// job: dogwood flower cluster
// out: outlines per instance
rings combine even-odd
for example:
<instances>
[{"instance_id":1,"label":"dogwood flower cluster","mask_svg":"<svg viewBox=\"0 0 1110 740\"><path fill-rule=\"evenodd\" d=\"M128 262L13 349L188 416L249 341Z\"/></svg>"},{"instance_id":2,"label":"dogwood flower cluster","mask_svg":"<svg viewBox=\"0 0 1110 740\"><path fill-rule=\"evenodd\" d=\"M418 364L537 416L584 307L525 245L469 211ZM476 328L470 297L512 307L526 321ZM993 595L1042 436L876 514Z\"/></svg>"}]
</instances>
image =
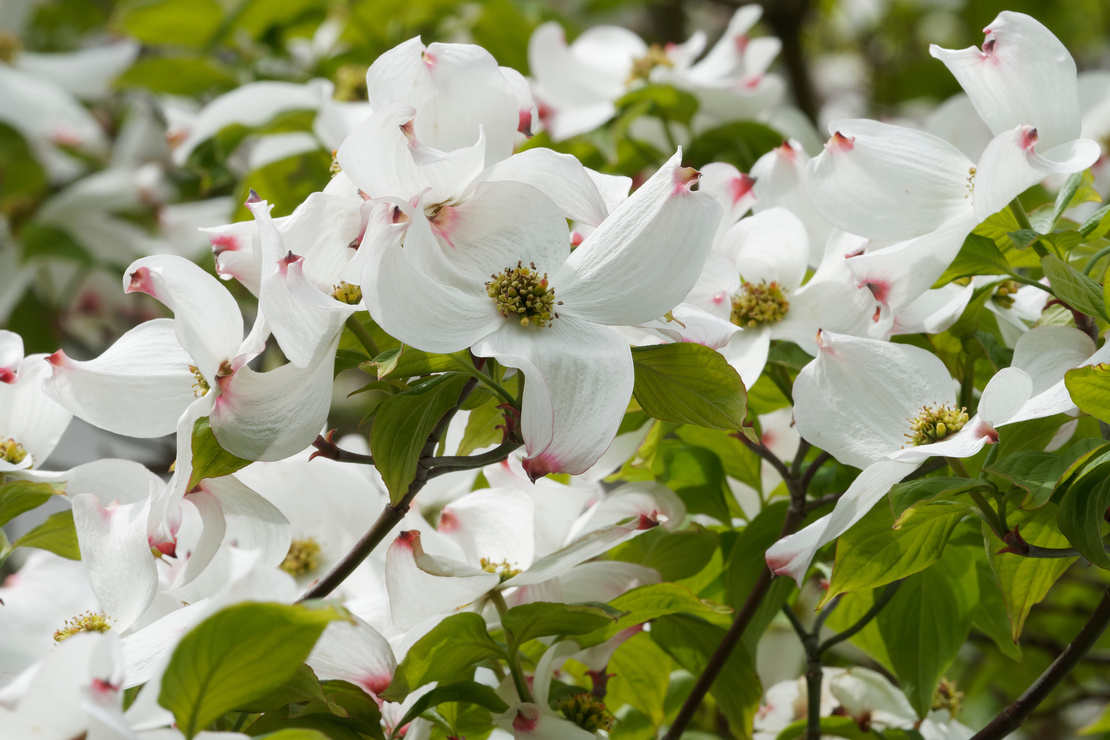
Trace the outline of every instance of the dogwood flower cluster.
<instances>
[{"instance_id":1,"label":"dogwood flower cluster","mask_svg":"<svg viewBox=\"0 0 1110 740\"><path fill-rule=\"evenodd\" d=\"M464 674L478 683L494 738L603 738L619 718L603 702L610 668L632 664L624 648L663 618L717 640L734 584L747 578L737 553L803 585L824 547L851 530L900 482L936 458L955 469L1025 421L1078 412L1065 375L1110 358L1080 303L1046 318L1063 285L982 259L962 273L959 261L993 218L1035 185L1086 171L1103 153L1084 133L1076 67L1065 47L1033 17L1004 11L986 30L982 49L929 50L956 78L991 137L976 157L926 131L863 119L832 121L824 150L809 153L792 133L743 172L727 162L690 162L663 119L665 157L637 178L593 170L569 153L547 147L608 125L633 92L673 86L699 103L682 141L730 120L773 116L785 83L769 70L780 42L749 36L761 11L741 7L711 50L700 33L682 45L651 46L626 29L596 26L568 44L558 23L539 25L529 44L530 80L476 45L408 40L382 54L365 70L365 100L338 100L332 82L257 81L217 97L187 116L156 164L132 155L84 178L66 146L106 147L72 94L93 94L134 59L138 48L124 42L65 61L27 54L0 63L0 93L40 107L0 106L0 119L21 133L62 189L38 209L41 222L79 231L92 249L129 245L121 293L146 295L162 307L108 343L26 355L20 335L0 330L0 477L23 512L33 497L64 499L82 565L38 551L1 587L0 673L0 736L167 738L189 734L159 696L183 638L214 615L243 602L293 603L324 588L342 602L344 619L328 625L304 661L319 681L349 682L374 703L386 737L432 738L431 694ZM247 191L244 220L229 222L230 200L197 201L156 239L136 236L111 210L177 198L161 179L234 126L258 126L296 109L312 111L312 135L254 141L258 161L333 148L331 180L296 204L260 186ZM931 739L971 737L950 706L927 715L877 672L827 668L820 713L853 717L862 730L912 728ZM103 459L56 471L46 463L73 417L111 434L150 439L175 435L173 469L155 472L132 460ZM746 538L785 487L800 515L795 489L807 454L815 472L831 458L847 482L830 513L755 547ZM752 721L756 737L772 737L803 715L804 685L773 685ZM481 656L459 670L413 668L459 635L438 631L476 619ZM373 380L352 394L371 431L333 441L348 386L335 375L356 365ZM658 627L657 670L697 673L709 662L701 637L676 648ZM972 306L990 313L998 331L974 334L983 352L965 357L960 337L931 344ZM88 81L72 90L36 81L77 61ZM163 246L184 233L210 242L213 262ZM538 615L521 628L520 609L569 604L554 628ZM751 397L751 417L717 421L736 401L740 381ZM1062 207L1043 230L1015 229L1008 236L1028 248L1060 222ZM322 26L318 46L333 49L339 36ZM714 455L720 475L689 468ZM657 358L697 358L676 371ZM742 713L717 697L728 723ZM663 713L642 720L665 732ZM0 558L22 545L1 539ZM144 687L126 707L124 690Z\"/></svg>"}]
</instances>

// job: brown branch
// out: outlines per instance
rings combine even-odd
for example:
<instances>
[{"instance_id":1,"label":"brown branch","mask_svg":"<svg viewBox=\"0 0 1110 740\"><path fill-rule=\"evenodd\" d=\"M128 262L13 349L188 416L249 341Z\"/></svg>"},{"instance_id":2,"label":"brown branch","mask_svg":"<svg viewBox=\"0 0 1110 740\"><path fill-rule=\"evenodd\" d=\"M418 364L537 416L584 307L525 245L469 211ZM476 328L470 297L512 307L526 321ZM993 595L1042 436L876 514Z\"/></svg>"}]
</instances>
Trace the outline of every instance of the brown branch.
<instances>
[{"instance_id":1,"label":"brown branch","mask_svg":"<svg viewBox=\"0 0 1110 740\"><path fill-rule=\"evenodd\" d=\"M367 532L330 572L314 584L299 598L297 603L309 599L326 597L346 580L407 514L412 501L420 490L426 485L432 468L418 464L414 480L410 484L405 495L397 504L387 505L379 517ZM451 421L479 381L471 377L463 387L456 405L444 415L433 429L421 451L420 461L432 459L437 446Z\"/></svg>"},{"instance_id":2,"label":"brown branch","mask_svg":"<svg viewBox=\"0 0 1110 740\"><path fill-rule=\"evenodd\" d=\"M1000 740L1019 728L1045 698L1055 689L1083 658L1110 624L1110 589L1103 592L1102 598L1087 622L1076 637L1018 699L1008 706L985 727L973 736L972 740Z\"/></svg>"}]
</instances>

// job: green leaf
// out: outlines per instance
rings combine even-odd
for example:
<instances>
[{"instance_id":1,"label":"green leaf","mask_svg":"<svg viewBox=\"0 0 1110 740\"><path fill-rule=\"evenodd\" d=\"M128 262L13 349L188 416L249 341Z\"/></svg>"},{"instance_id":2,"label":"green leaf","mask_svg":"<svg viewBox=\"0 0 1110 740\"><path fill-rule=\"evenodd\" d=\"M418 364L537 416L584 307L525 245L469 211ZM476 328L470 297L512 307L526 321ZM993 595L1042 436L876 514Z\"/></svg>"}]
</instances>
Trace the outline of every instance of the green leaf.
<instances>
[{"instance_id":1,"label":"green leaf","mask_svg":"<svg viewBox=\"0 0 1110 740\"><path fill-rule=\"evenodd\" d=\"M322 190L330 181L331 154L320 149L306 152L269 163L249 173L237 184L234 195L234 202L242 204L247 200L250 190L254 190L273 205L272 217L287 216L312 193ZM253 130L262 133L279 133L292 130L311 131L311 124L315 111L283 111L268 124ZM220 132L218 139L227 136L242 138L249 130L240 126L236 132L232 126ZM238 205L233 213L233 220L249 220L252 214L242 205Z\"/></svg>"},{"instance_id":2,"label":"green leaf","mask_svg":"<svg viewBox=\"0 0 1110 740\"><path fill-rule=\"evenodd\" d=\"M1048 502L1052 495L1055 484L1063 470L1063 461L1056 455L1038 450L1026 450L996 461L984 469L1009 481L1014 485L1027 491L1028 495L1021 506L1026 509L1034 509Z\"/></svg>"},{"instance_id":3,"label":"green leaf","mask_svg":"<svg viewBox=\"0 0 1110 740\"><path fill-rule=\"evenodd\" d=\"M1052 231L1064 213L1069 209L1086 202L1101 202L1102 199L1093 187L1094 177L1089 168L1071 175L1060 190L1056 198L1049 223L1045 231Z\"/></svg>"},{"instance_id":4,"label":"green leaf","mask_svg":"<svg viewBox=\"0 0 1110 740\"><path fill-rule=\"evenodd\" d=\"M413 690L431 682L446 683L468 678L470 671L477 663L488 659L501 660L506 658L504 650L489 637L484 619L476 613L464 612L447 617L421 638L408 651L406 656L398 666L389 687L379 695L387 701L401 701Z\"/></svg>"},{"instance_id":5,"label":"green leaf","mask_svg":"<svg viewBox=\"0 0 1110 740\"><path fill-rule=\"evenodd\" d=\"M649 84L634 89L615 101L615 106L620 110L636 109L639 115L647 115L688 125L699 108L697 98L690 93L670 85L656 84Z\"/></svg>"},{"instance_id":6,"label":"green leaf","mask_svg":"<svg viewBox=\"0 0 1110 740\"><path fill-rule=\"evenodd\" d=\"M1076 558L1047 559L1023 557L1012 553L999 553L995 551L1003 545L983 524L984 537L987 543L988 559L1002 592L1006 610L1011 622L1011 637L1015 643L1020 636L1030 609L1044 598L1053 584ZM1016 527L1027 542L1043 547L1059 548L1068 546L1067 538L1057 529L1057 506L1050 503L1032 512L1018 510L1008 513L1008 525Z\"/></svg>"},{"instance_id":7,"label":"green leaf","mask_svg":"<svg viewBox=\"0 0 1110 740\"><path fill-rule=\"evenodd\" d=\"M766 567L764 554L771 545L778 540L786 517L788 506L787 501L778 501L765 507L740 533L729 552L725 573L726 603L735 610L741 609ZM794 589L793 582L787 578L775 578L745 630L743 640L750 650L755 650L760 637L777 614Z\"/></svg>"},{"instance_id":8,"label":"green leaf","mask_svg":"<svg viewBox=\"0 0 1110 740\"><path fill-rule=\"evenodd\" d=\"M1086 736L1100 734L1110 732L1110 704L1106 704L1100 716L1079 730L1078 736Z\"/></svg>"},{"instance_id":9,"label":"green leaf","mask_svg":"<svg viewBox=\"0 0 1110 740\"><path fill-rule=\"evenodd\" d=\"M973 233L967 236L956 258L938 280L934 286L939 287L961 277L981 275L1011 275L1013 270L1004 256L992 240L984 236Z\"/></svg>"},{"instance_id":10,"label":"green leaf","mask_svg":"<svg viewBox=\"0 0 1110 740\"><path fill-rule=\"evenodd\" d=\"M718 708L726 717L732 730L738 737L751 738L755 713L759 706L762 695L761 683L748 650L743 644L737 644L729 656L719 674L710 687L710 694L717 700ZM650 634L653 640L675 659L677 663L694 675L700 675L724 638L726 629L686 616L669 616L654 620Z\"/></svg>"},{"instance_id":11,"label":"green leaf","mask_svg":"<svg viewBox=\"0 0 1110 740\"><path fill-rule=\"evenodd\" d=\"M329 736L318 730L302 728L295 728L293 729L287 729L259 736L256 736L257 740L332 740Z\"/></svg>"},{"instance_id":12,"label":"green leaf","mask_svg":"<svg viewBox=\"0 0 1110 740\"><path fill-rule=\"evenodd\" d=\"M1042 259L1042 267L1056 297L1072 308L1090 316L1110 322L1110 317L1107 313L1101 285L1053 255L1048 255Z\"/></svg>"},{"instance_id":13,"label":"green leaf","mask_svg":"<svg viewBox=\"0 0 1110 740\"><path fill-rule=\"evenodd\" d=\"M822 737L829 736L847 738L851 740L873 740L877 736L873 733L864 731L853 717L837 716L820 717L820 733ZM796 740L805 736L807 728L807 720L803 719L791 723L779 733L776 740Z\"/></svg>"},{"instance_id":14,"label":"green leaf","mask_svg":"<svg viewBox=\"0 0 1110 740\"><path fill-rule=\"evenodd\" d=\"M641 564L659 571L663 581L673 582L696 575L711 559L718 547L719 537L717 533L693 522L685 530L672 532L663 527L656 527L611 549L608 554L609 559Z\"/></svg>"},{"instance_id":15,"label":"green leaf","mask_svg":"<svg viewBox=\"0 0 1110 740\"><path fill-rule=\"evenodd\" d=\"M930 710L936 685L968 636L971 625L971 615L977 600L978 582L975 569L966 567L971 554L965 554L967 548L951 547L936 565L906 579L876 620L895 672L908 699L921 718Z\"/></svg>"},{"instance_id":16,"label":"green leaf","mask_svg":"<svg viewBox=\"0 0 1110 740\"><path fill-rule=\"evenodd\" d=\"M958 523L974 509L968 504L943 501L910 510L900 518L895 529L895 521L887 507L877 506L837 540L836 557L829 587L817 608L824 606L835 596L848 591L876 588L924 570L941 558L948 540Z\"/></svg>"},{"instance_id":17,"label":"green leaf","mask_svg":"<svg viewBox=\"0 0 1110 740\"><path fill-rule=\"evenodd\" d=\"M188 96L198 95L211 89L226 90L236 86L237 80L232 71L213 59L198 55L169 56L141 58L115 81L115 87L122 89L141 89L157 93Z\"/></svg>"},{"instance_id":18,"label":"green leaf","mask_svg":"<svg viewBox=\"0 0 1110 740\"><path fill-rule=\"evenodd\" d=\"M761 459L756 452L741 442L735 435L723 430L708 429L700 426L685 425L678 428L675 433L681 440L691 445L711 450L718 456L726 474L748 485L757 490L761 490Z\"/></svg>"},{"instance_id":19,"label":"green leaf","mask_svg":"<svg viewBox=\"0 0 1110 740\"><path fill-rule=\"evenodd\" d=\"M1106 205L1099 209L1080 226L1079 233L1086 239L1096 239L1110 233L1110 205Z\"/></svg>"},{"instance_id":20,"label":"green leaf","mask_svg":"<svg viewBox=\"0 0 1110 740\"><path fill-rule=\"evenodd\" d=\"M695 343L674 343L663 345L632 348L635 370L634 394L642 409L654 418L675 423L731 430L741 428L746 412L746 393L739 375L718 352Z\"/></svg>"},{"instance_id":21,"label":"green leaf","mask_svg":"<svg viewBox=\"0 0 1110 740\"><path fill-rule=\"evenodd\" d=\"M224 714L265 696L290 680L307 657L327 624L337 619L347 619L346 612L334 606L287 605L263 603L243 603L223 609L202 622L184 636L174 651L162 679L158 703L173 713L178 727L190 739Z\"/></svg>"},{"instance_id":22,"label":"green leaf","mask_svg":"<svg viewBox=\"0 0 1110 740\"><path fill-rule=\"evenodd\" d=\"M980 489L986 492L994 492L994 486L987 481L954 477L929 477L899 483L893 486L888 494L893 515L896 519L902 517L905 512L916 506L941 499L950 499L956 495L974 489Z\"/></svg>"},{"instance_id":23,"label":"green leaf","mask_svg":"<svg viewBox=\"0 0 1110 740\"><path fill-rule=\"evenodd\" d=\"M979 599L972 613L972 626L989 637L1003 654L1013 660L1022 661L1022 650L1011 637L1011 628L1002 594L986 556L985 550L976 553L976 569L979 588Z\"/></svg>"},{"instance_id":24,"label":"green leaf","mask_svg":"<svg viewBox=\"0 0 1110 740\"><path fill-rule=\"evenodd\" d=\"M238 711L250 713L261 713L275 711L286 705L316 702L331 707L334 714L338 709L343 715L342 708L337 705L332 705L328 697L324 695L321 685L312 669L307 665L302 664L296 670L291 678L285 683L266 695L250 701L237 707Z\"/></svg>"},{"instance_id":25,"label":"green leaf","mask_svg":"<svg viewBox=\"0 0 1110 740\"><path fill-rule=\"evenodd\" d=\"M689 514L706 514L723 523L730 522L730 515L725 496L731 497L720 458L710 450L696 447L681 446L667 449L663 456L663 475L660 481L674 491L683 500Z\"/></svg>"},{"instance_id":26,"label":"green leaf","mask_svg":"<svg viewBox=\"0 0 1110 740\"><path fill-rule=\"evenodd\" d=\"M539 602L534 602L510 608L502 617L502 628L514 638L512 644L518 647L531 640L542 637L560 635L577 635L595 631L617 621L625 613L604 604L570 604Z\"/></svg>"},{"instance_id":27,"label":"green leaf","mask_svg":"<svg viewBox=\"0 0 1110 740\"><path fill-rule=\"evenodd\" d=\"M234 22L229 30L233 32L237 30L245 31L255 38L260 38L271 28L292 26L303 16L315 10L324 10L327 4L325 0L284 0L280 3L269 0L246 0L242 7L242 11L237 13Z\"/></svg>"},{"instance_id":28,"label":"green leaf","mask_svg":"<svg viewBox=\"0 0 1110 740\"><path fill-rule=\"evenodd\" d=\"M579 636L574 640L584 648L599 644L627 628L664 616L676 614L700 614L707 615L731 613L731 609L702 600L686 587L673 583L660 583L635 588L609 602L609 606L627 614L615 622L597 631Z\"/></svg>"},{"instance_id":29,"label":"green leaf","mask_svg":"<svg viewBox=\"0 0 1110 740\"><path fill-rule=\"evenodd\" d=\"M461 456L469 455L478 449L501 442L504 436L504 431L497 425L503 425L504 419L502 410L499 406L505 402L497 396L491 396L484 403L470 411L462 438L455 454Z\"/></svg>"},{"instance_id":30,"label":"green leaf","mask_svg":"<svg viewBox=\"0 0 1110 740\"><path fill-rule=\"evenodd\" d=\"M684 151L684 159L698 167L711 162L725 162L735 165L741 172L750 172L752 167L758 159L783 143L784 135L765 125L751 121L738 121L705 131L699 134Z\"/></svg>"},{"instance_id":31,"label":"green leaf","mask_svg":"<svg viewBox=\"0 0 1110 740\"><path fill-rule=\"evenodd\" d=\"M1057 521L1061 532L1076 549L1093 564L1104 569L1110 569L1110 558L1104 549L1103 534L1105 519L1110 502L1110 479L1102 475L1088 475L1069 486L1060 501L1057 513Z\"/></svg>"},{"instance_id":32,"label":"green leaf","mask_svg":"<svg viewBox=\"0 0 1110 740\"><path fill-rule=\"evenodd\" d=\"M1103 363L1096 365L1074 368L1065 372L1065 385L1073 401L1080 409L1101 421L1110 423L1110 364Z\"/></svg>"},{"instance_id":33,"label":"green leaf","mask_svg":"<svg viewBox=\"0 0 1110 740\"><path fill-rule=\"evenodd\" d=\"M34 204L47 193L48 185L45 173L38 161L32 148L20 133L6 124L0 122L0 159L4 164L0 174L0 211L16 222L18 210ZM6 328L13 329L18 328L8 323ZM13 223L12 230L18 232Z\"/></svg>"},{"instance_id":34,"label":"green leaf","mask_svg":"<svg viewBox=\"0 0 1110 740\"><path fill-rule=\"evenodd\" d=\"M120 7L114 25L125 33L148 45L155 46L173 45L197 48L203 47L214 35L221 23L222 9L218 0L155 0L147 2L134 3Z\"/></svg>"},{"instance_id":35,"label":"green leaf","mask_svg":"<svg viewBox=\"0 0 1110 740\"><path fill-rule=\"evenodd\" d=\"M493 713L502 713L508 710L509 706L492 688L472 681L462 681L440 686L438 686L417 699L397 724L391 737L396 736L398 730L406 725L428 709L449 702L462 702L483 707Z\"/></svg>"},{"instance_id":36,"label":"green leaf","mask_svg":"<svg viewBox=\"0 0 1110 740\"><path fill-rule=\"evenodd\" d=\"M51 515L41 524L19 538L11 545L13 549L17 547L32 547L49 551L62 557L72 560L80 560L80 552L73 517L72 510L65 510Z\"/></svg>"},{"instance_id":37,"label":"green leaf","mask_svg":"<svg viewBox=\"0 0 1110 740\"><path fill-rule=\"evenodd\" d=\"M432 431L443 415L455 406L467 379L465 375L452 373L435 377L383 401L375 415L370 437L371 454L389 492L391 504L396 505L405 495L416 474L419 457Z\"/></svg>"},{"instance_id":38,"label":"green leaf","mask_svg":"<svg viewBox=\"0 0 1110 740\"><path fill-rule=\"evenodd\" d=\"M606 668L607 673L615 674L607 684L606 702L613 707L629 705L643 712L651 721L653 728L658 729L664 720L664 704L669 686L672 661L669 655L657 645L648 633L640 632L622 643L613 655Z\"/></svg>"},{"instance_id":39,"label":"green leaf","mask_svg":"<svg viewBox=\"0 0 1110 740\"><path fill-rule=\"evenodd\" d=\"M470 372L474 370L468 349L448 355L428 353L403 344L402 347L384 352L372 361L359 367L364 371L377 376L379 380L388 377L402 379L454 370Z\"/></svg>"},{"instance_id":40,"label":"green leaf","mask_svg":"<svg viewBox=\"0 0 1110 740\"><path fill-rule=\"evenodd\" d=\"M24 260L35 258L53 258L89 266L93 265L93 259L86 247L79 243L69 231L57 226L31 221L24 225L22 232Z\"/></svg>"},{"instance_id":41,"label":"green leaf","mask_svg":"<svg viewBox=\"0 0 1110 740\"><path fill-rule=\"evenodd\" d=\"M1007 235L1015 248L1019 250L1025 250L1037 240L1040 235L1035 231L1031 229L1019 229L1008 233Z\"/></svg>"},{"instance_id":42,"label":"green leaf","mask_svg":"<svg viewBox=\"0 0 1110 740\"><path fill-rule=\"evenodd\" d=\"M826 619L826 625L836 632L844 632L855 624L873 607L876 591L858 591L843 594L837 606ZM850 638L850 642L857 646L888 672L893 672L889 655L883 638L879 631L877 621L873 619Z\"/></svg>"},{"instance_id":43,"label":"green leaf","mask_svg":"<svg viewBox=\"0 0 1110 740\"><path fill-rule=\"evenodd\" d=\"M202 417L195 422L192 435L193 468L187 488L189 491L204 479L226 476L248 466L252 461L237 457L226 451L221 447L211 428L209 417Z\"/></svg>"},{"instance_id":44,"label":"green leaf","mask_svg":"<svg viewBox=\"0 0 1110 740\"><path fill-rule=\"evenodd\" d=\"M34 509L45 503L59 492L48 483L38 483L20 480L14 480L0 486L0 526L5 525L15 517L21 514Z\"/></svg>"}]
</instances>

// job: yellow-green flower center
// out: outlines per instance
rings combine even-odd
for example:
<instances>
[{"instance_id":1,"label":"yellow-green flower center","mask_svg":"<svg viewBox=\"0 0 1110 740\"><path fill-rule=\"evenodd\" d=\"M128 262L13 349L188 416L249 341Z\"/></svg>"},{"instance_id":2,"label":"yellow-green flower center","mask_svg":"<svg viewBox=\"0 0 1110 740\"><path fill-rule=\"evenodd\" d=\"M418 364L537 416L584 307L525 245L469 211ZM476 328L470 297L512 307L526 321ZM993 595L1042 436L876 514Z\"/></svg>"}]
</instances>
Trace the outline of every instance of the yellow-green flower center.
<instances>
[{"instance_id":1,"label":"yellow-green flower center","mask_svg":"<svg viewBox=\"0 0 1110 740\"><path fill-rule=\"evenodd\" d=\"M337 300L348 305L356 305L362 301L362 292L359 285L341 282L335 286L332 295Z\"/></svg>"},{"instance_id":2,"label":"yellow-green flower center","mask_svg":"<svg viewBox=\"0 0 1110 740\"><path fill-rule=\"evenodd\" d=\"M301 576L312 572L318 568L321 551L321 546L313 537L302 539L294 539L291 544L287 555L279 567L284 571L293 576Z\"/></svg>"},{"instance_id":3,"label":"yellow-green flower center","mask_svg":"<svg viewBox=\"0 0 1110 740\"><path fill-rule=\"evenodd\" d=\"M658 44L652 44L645 55L633 60L629 75L626 81L626 85L630 85L638 80L648 80L652 71L658 67L673 67L673 62L666 54L662 46Z\"/></svg>"},{"instance_id":4,"label":"yellow-green flower center","mask_svg":"<svg viewBox=\"0 0 1110 740\"><path fill-rule=\"evenodd\" d=\"M481 558L480 563L482 571L499 575L500 579L502 583L521 573L521 570L514 568L506 559L499 562L493 561L487 558Z\"/></svg>"},{"instance_id":5,"label":"yellow-green flower center","mask_svg":"<svg viewBox=\"0 0 1110 740\"><path fill-rule=\"evenodd\" d=\"M339 101L348 102L365 101L367 98L366 67L355 64L348 64L338 68L335 77L335 87L333 98Z\"/></svg>"},{"instance_id":6,"label":"yellow-green flower center","mask_svg":"<svg viewBox=\"0 0 1110 740\"><path fill-rule=\"evenodd\" d=\"M66 621L64 627L54 632L53 639L57 642L61 642L74 635L83 632L106 632L111 629L110 619L103 613L96 613L89 611Z\"/></svg>"},{"instance_id":7,"label":"yellow-green flower center","mask_svg":"<svg viewBox=\"0 0 1110 740\"><path fill-rule=\"evenodd\" d=\"M1016 281L1010 280L1005 280L998 285L991 299L994 303L1004 309L1011 309L1014 304L1016 295L1020 286Z\"/></svg>"},{"instance_id":8,"label":"yellow-green flower center","mask_svg":"<svg viewBox=\"0 0 1110 740\"><path fill-rule=\"evenodd\" d=\"M956 409L946 404L938 404L931 407L927 405L923 407L921 411L911 422L911 432L905 435L915 446L931 444L959 431L970 420L965 408Z\"/></svg>"},{"instance_id":9,"label":"yellow-green flower center","mask_svg":"<svg viewBox=\"0 0 1110 740\"><path fill-rule=\"evenodd\" d=\"M935 691L931 708L933 710L947 709L950 715L954 718L958 713L962 705L962 700L964 696L963 692L957 690L957 683L942 677Z\"/></svg>"},{"instance_id":10,"label":"yellow-green flower center","mask_svg":"<svg viewBox=\"0 0 1110 740\"><path fill-rule=\"evenodd\" d=\"M595 732L599 730L609 731L616 722L615 717L607 711L605 704L597 699L591 693L585 692L571 696L559 703L558 710L568 719L589 732Z\"/></svg>"},{"instance_id":11,"label":"yellow-green flower center","mask_svg":"<svg viewBox=\"0 0 1110 740\"><path fill-rule=\"evenodd\" d=\"M18 465L25 459L28 453L24 447L13 439L10 438L0 441L0 459L12 464Z\"/></svg>"},{"instance_id":12,"label":"yellow-green flower center","mask_svg":"<svg viewBox=\"0 0 1110 740\"><path fill-rule=\"evenodd\" d=\"M202 374L196 366L190 365L189 369L193 374L195 381L192 387L194 390L194 397L199 398L205 395L210 390L210 386Z\"/></svg>"},{"instance_id":13,"label":"yellow-green flower center","mask_svg":"<svg viewBox=\"0 0 1110 740\"><path fill-rule=\"evenodd\" d=\"M562 303L554 300L554 291L549 287L547 273L539 277L534 262L525 268L519 260L516 267L507 267L499 274L491 275L492 280L485 284L488 296L493 299L501 316L508 318L518 318L522 326L530 326L543 327L549 324L553 318L558 318L558 313L554 312L554 307Z\"/></svg>"},{"instance_id":14,"label":"yellow-green flower center","mask_svg":"<svg viewBox=\"0 0 1110 740\"><path fill-rule=\"evenodd\" d=\"M7 32L0 32L0 62L11 63L15 58L22 48L19 38L15 35Z\"/></svg>"},{"instance_id":15,"label":"yellow-green flower center","mask_svg":"<svg viewBox=\"0 0 1110 740\"><path fill-rule=\"evenodd\" d=\"M744 281L741 286L741 290L732 298L732 310L730 319L733 324L743 328L751 328L780 321L789 311L789 303L784 296L786 292L775 280L769 283L762 281L756 284Z\"/></svg>"},{"instance_id":16,"label":"yellow-green flower center","mask_svg":"<svg viewBox=\"0 0 1110 740\"><path fill-rule=\"evenodd\" d=\"M332 159L330 167L330 173L333 177L338 174L342 172L342 169L338 162L337 156L338 152L337 150L332 150Z\"/></svg>"}]
</instances>

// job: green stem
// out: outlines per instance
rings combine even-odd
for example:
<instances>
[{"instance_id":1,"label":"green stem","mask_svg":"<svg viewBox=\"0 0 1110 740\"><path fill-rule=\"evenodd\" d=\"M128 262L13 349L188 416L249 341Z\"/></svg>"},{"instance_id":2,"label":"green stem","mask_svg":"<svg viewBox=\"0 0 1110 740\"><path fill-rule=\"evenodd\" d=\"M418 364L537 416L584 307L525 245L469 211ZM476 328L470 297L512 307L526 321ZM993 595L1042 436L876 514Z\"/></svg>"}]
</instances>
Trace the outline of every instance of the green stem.
<instances>
[{"instance_id":1,"label":"green stem","mask_svg":"<svg viewBox=\"0 0 1110 740\"><path fill-rule=\"evenodd\" d=\"M817 651L818 657L833 646L849 639L863 629L886 605L892 599L902 582L900 579L889 584L874 602L870 609L866 612L850 627L844 631L826 640L818 646Z\"/></svg>"},{"instance_id":2,"label":"green stem","mask_svg":"<svg viewBox=\"0 0 1110 740\"><path fill-rule=\"evenodd\" d=\"M360 342L371 358L378 356L380 351L370 333L360 321L353 315L346 319L345 325Z\"/></svg>"},{"instance_id":3,"label":"green stem","mask_svg":"<svg viewBox=\"0 0 1110 740\"><path fill-rule=\"evenodd\" d=\"M1090 276L1094 268L1100 259L1110 254L1110 247L1104 247L1104 248L1095 253L1088 261L1083 271L1085 275Z\"/></svg>"},{"instance_id":4,"label":"green stem","mask_svg":"<svg viewBox=\"0 0 1110 740\"><path fill-rule=\"evenodd\" d=\"M457 363L460 370L466 373L483 384L494 392L506 403L511 405L515 408L520 408L520 402L490 376L479 370L471 366L466 366L461 363Z\"/></svg>"},{"instance_id":5,"label":"green stem","mask_svg":"<svg viewBox=\"0 0 1110 740\"><path fill-rule=\"evenodd\" d=\"M522 442L510 439L493 449L479 455L467 456L450 456L434 457L420 463L434 469L429 472L428 478L431 479L440 475L464 469L473 469L500 462L507 459L508 455L520 447Z\"/></svg>"},{"instance_id":6,"label":"green stem","mask_svg":"<svg viewBox=\"0 0 1110 740\"><path fill-rule=\"evenodd\" d=\"M967 471L961 460L957 458L946 457L945 459L950 468L960 477L965 478L971 478Z\"/></svg>"},{"instance_id":7,"label":"green stem","mask_svg":"<svg viewBox=\"0 0 1110 740\"><path fill-rule=\"evenodd\" d=\"M980 478L985 478L987 474L987 468L993 463L997 456L999 448L998 443L990 446L988 453L983 463L980 468L978 476Z\"/></svg>"},{"instance_id":8,"label":"green stem","mask_svg":"<svg viewBox=\"0 0 1110 740\"><path fill-rule=\"evenodd\" d=\"M1025 210L1021 204L1019 197L1015 197L1009 204L1009 208L1021 228L1027 230L1035 232ZM1034 241L1032 247L1037 254L1042 258L1048 255L1048 251L1041 245Z\"/></svg>"},{"instance_id":9,"label":"green stem","mask_svg":"<svg viewBox=\"0 0 1110 740\"><path fill-rule=\"evenodd\" d=\"M969 490L969 494L973 501L980 510L988 524L996 536L1002 539L1008 530L1004 529L996 511L990 504L979 490L973 488Z\"/></svg>"},{"instance_id":10,"label":"green stem","mask_svg":"<svg viewBox=\"0 0 1110 740\"><path fill-rule=\"evenodd\" d=\"M518 650L510 634L506 630L505 634L507 643L509 668L519 697L522 702L533 702L532 697L520 667ZM493 603L498 612L499 616L503 619L509 608L499 590L495 589L488 593L489 600Z\"/></svg>"}]
</instances>

